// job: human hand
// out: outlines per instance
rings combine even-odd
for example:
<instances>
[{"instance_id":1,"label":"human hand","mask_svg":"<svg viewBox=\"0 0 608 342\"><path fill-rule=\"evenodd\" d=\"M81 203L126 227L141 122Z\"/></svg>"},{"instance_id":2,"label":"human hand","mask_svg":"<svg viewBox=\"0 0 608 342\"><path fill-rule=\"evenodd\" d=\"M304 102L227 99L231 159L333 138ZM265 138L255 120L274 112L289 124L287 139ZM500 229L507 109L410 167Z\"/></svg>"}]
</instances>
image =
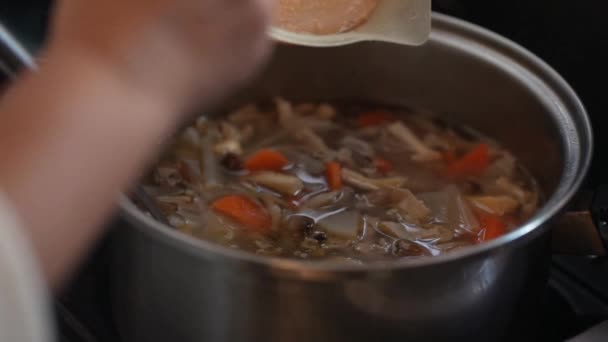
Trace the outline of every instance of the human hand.
<instances>
[{"instance_id":1,"label":"human hand","mask_svg":"<svg viewBox=\"0 0 608 342\"><path fill-rule=\"evenodd\" d=\"M124 82L129 83L139 91L153 96L155 100L164 99L179 107L190 105L193 101L206 102L213 101L249 77L268 54L270 45L265 33L271 14L272 0L100 0L92 1L70 0L59 0L48 47L49 55L76 57L114 74Z\"/></svg>"}]
</instances>

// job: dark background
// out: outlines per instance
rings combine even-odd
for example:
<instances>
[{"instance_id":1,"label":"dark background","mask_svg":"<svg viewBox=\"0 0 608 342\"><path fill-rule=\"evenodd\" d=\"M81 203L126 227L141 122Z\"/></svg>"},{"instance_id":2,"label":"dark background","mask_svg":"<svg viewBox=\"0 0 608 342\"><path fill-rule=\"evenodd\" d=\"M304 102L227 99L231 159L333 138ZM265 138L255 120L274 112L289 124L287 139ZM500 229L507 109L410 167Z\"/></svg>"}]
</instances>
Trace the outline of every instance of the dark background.
<instances>
[{"instance_id":1,"label":"dark background","mask_svg":"<svg viewBox=\"0 0 608 342\"><path fill-rule=\"evenodd\" d=\"M433 0L434 10L460 17L491 29L523 45L545 60L562 74L578 93L586 106L593 122L596 140L596 157L591 171L589 184L608 183L608 164L602 161L604 146L608 146L608 134L603 134L603 127L608 126L608 120L605 113L608 109L608 96L606 82L608 75L608 0L520 0L504 1L482 0ZM0 19L24 41L28 47L35 49L39 46L45 31L50 4L49 0L30 0L14 1L0 1Z\"/></svg>"}]
</instances>

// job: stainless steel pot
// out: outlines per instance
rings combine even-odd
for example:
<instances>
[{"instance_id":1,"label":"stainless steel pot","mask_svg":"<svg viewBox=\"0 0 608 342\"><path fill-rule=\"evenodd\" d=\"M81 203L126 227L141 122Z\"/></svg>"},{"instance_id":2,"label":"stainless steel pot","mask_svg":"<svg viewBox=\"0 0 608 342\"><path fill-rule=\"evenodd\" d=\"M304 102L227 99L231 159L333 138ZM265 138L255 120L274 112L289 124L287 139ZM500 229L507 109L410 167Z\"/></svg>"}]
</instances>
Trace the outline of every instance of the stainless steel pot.
<instances>
[{"instance_id":1,"label":"stainless steel pot","mask_svg":"<svg viewBox=\"0 0 608 342\"><path fill-rule=\"evenodd\" d=\"M335 48L319 49L280 45L268 68L253 85L228 103L233 103L279 95L292 99L357 100L420 106L468 124L500 140L515 153L539 180L547 199L546 205L523 227L489 243L435 258L408 260L362 268L306 265L295 261L267 259L222 248L186 237L152 220L124 198L121 204L125 225L117 231L114 280L114 301L120 329L128 341L278 341L459 340L494 340L502 335L520 303L529 303L543 284L548 268L550 221L558 215L579 187L590 162L592 141L590 125L584 109L577 97L561 77L543 62L516 44L476 26L441 15L434 15L432 37L426 45L416 48L380 43L365 43Z\"/></svg>"},{"instance_id":2,"label":"stainless steel pot","mask_svg":"<svg viewBox=\"0 0 608 342\"><path fill-rule=\"evenodd\" d=\"M489 243L435 258L408 260L362 268L306 265L295 261L267 259L223 248L186 237L151 219L125 198L121 200L123 227L115 232L113 266L113 301L119 327L126 341L150 342L163 341L286 341L451 340L495 340L503 336L513 317L528 312L544 283L548 269L550 227L586 228L590 222L588 215L567 216L576 224L552 225L553 221L578 189L590 162L592 137L585 110L569 86L547 65L517 45L478 27L445 16L434 15L432 37L426 45L416 48L380 43L365 43L336 48L321 49L280 46L268 68L254 84L225 105L278 95L291 99L355 100L419 106L471 125L499 139L517 155L539 180L547 199L545 206L524 227ZM0 64L4 70L33 66L32 59L0 28ZM575 240L591 230L569 230Z\"/></svg>"}]
</instances>

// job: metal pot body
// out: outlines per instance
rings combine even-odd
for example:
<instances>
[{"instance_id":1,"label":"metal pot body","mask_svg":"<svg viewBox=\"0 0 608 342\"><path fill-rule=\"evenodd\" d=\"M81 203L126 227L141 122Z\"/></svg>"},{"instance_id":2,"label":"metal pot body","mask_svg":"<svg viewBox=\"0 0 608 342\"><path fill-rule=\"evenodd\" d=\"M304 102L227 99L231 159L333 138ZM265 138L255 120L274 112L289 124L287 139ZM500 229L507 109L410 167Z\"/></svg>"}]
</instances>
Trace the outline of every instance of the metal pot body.
<instances>
[{"instance_id":1,"label":"metal pot body","mask_svg":"<svg viewBox=\"0 0 608 342\"><path fill-rule=\"evenodd\" d=\"M475 26L445 16L435 15L431 40L421 48L370 42L335 48L319 49L280 45L268 67L252 85L223 105L280 95L295 100L363 101L418 106L472 126L496 138L513 151L538 179L547 199L545 206L523 227L489 243L435 258L399 261L389 264L352 268L324 267L283 260L267 259L228 250L186 237L151 220L125 199L121 202L124 226L116 230L113 263L113 302L119 328L127 341L149 342L184 341L389 341L496 340L502 337L518 310L525 310L542 288L549 266L549 225L580 185L591 157L591 131L584 109L573 92L561 78L541 61L515 44Z\"/></svg>"}]
</instances>

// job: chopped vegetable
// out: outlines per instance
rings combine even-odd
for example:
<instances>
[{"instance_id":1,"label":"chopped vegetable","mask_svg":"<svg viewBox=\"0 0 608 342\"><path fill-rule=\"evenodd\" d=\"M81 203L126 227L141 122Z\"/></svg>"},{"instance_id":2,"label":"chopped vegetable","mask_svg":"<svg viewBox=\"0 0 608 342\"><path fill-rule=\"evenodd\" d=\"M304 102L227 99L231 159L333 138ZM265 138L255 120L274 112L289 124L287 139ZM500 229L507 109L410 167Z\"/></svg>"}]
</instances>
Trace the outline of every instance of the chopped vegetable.
<instances>
[{"instance_id":1,"label":"chopped vegetable","mask_svg":"<svg viewBox=\"0 0 608 342\"><path fill-rule=\"evenodd\" d=\"M415 154L411 158L416 161L430 161L439 160L442 156L436 151L435 151L423 143L404 123L399 121L392 124L388 126L388 131L394 136L402 142L406 144L409 149Z\"/></svg>"},{"instance_id":2,"label":"chopped vegetable","mask_svg":"<svg viewBox=\"0 0 608 342\"><path fill-rule=\"evenodd\" d=\"M460 159L457 160L448 165L447 169L447 173L449 176L456 177L480 176L485 171L489 164L489 148L487 144L480 144Z\"/></svg>"},{"instance_id":3,"label":"chopped vegetable","mask_svg":"<svg viewBox=\"0 0 608 342\"><path fill-rule=\"evenodd\" d=\"M328 187L332 190L337 190L341 188L342 184L341 167L339 163L335 162L330 162L326 164L326 178Z\"/></svg>"},{"instance_id":4,"label":"chopped vegetable","mask_svg":"<svg viewBox=\"0 0 608 342\"><path fill-rule=\"evenodd\" d=\"M305 144L309 148L315 152L321 154L325 156L329 154L330 150L321 137L320 137L314 132L308 128L302 128L296 132L294 137L299 141Z\"/></svg>"},{"instance_id":5,"label":"chopped vegetable","mask_svg":"<svg viewBox=\"0 0 608 342\"><path fill-rule=\"evenodd\" d=\"M271 228L272 222L271 217L265 209L261 206L247 197L240 195L230 195L221 198L212 203L211 208L216 212L233 220L246 227L259 232L266 232Z\"/></svg>"},{"instance_id":6,"label":"chopped vegetable","mask_svg":"<svg viewBox=\"0 0 608 342\"><path fill-rule=\"evenodd\" d=\"M245 178L261 186L262 186L278 192L285 195L295 195L301 191L304 186L301 180L295 176L269 171L260 171L262 172L257 172Z\"/></svg>"},{"instance_id":7,"label":"chopped vegetable","mask_svg":"<svg viewBox=\"0 0 608 342\"><path fill-rule=\"evenodd\" d=\"M513 212L519 208L519 204L516 200L509 196L501 195L494 196L486 195L484 196L469 196L468 198L471 203L477 208L487 212L493 214L500 216Z\"/></svg>"},{"instance_id":8,"label":"chopped vegetable","mask_svg":"<svg viewBox=\"0 0 608 342\"><path fill-rule=\"evenodd\" d=\"M272 171L279 171L289 165L289 161L284 155L279 152L272 150L268 149L264 149L259 151L245 161L245 168L250 171L259 171L263 170Z\"/></svg>"},{"instance_id":9,"label":"chopped vegetable","mask_svg":"<svg viewBox=\"0 0 608 342\"><path fill-rule=\"evenodd\" d=\"M404 215L410 219L416 221L421 220L429 216L431 212L430 209L409 190L405 189L399 189L403 194L403 198L398 204L397 202L396 208Z\"/></svg>"},{"instance_id":10,"label":"chopped vegetable","mask_svg":"<svg viewBox=\"0 0 608 342\"><path fill-rule=\"evenodd\" d=\"M393 170L393 166L392 162L386 159L379 157L378 157L374 159L374 165L379 173L383 174L387 174Z\"/></svg>"},{"instance_id":11,"label":"chopped vegetable","mask_svg":"<svg viewBox=\"0 0 608 342\"><path fill-rule=\"evenodd\" d=\"M360 215L354 211L348 210L329 215L321 219L317 224L319 228L324 230L328 233L337 236L348 238L356 238L359 232L361 220Z\"/></svg>"},{"instance_id":12,"label":"chopped vegetable","mask_svg":"<svg viewBox=\"0 0 608 342\"><path fill-rule=\"evenodd\" d=\"M357 121L358 126L363 128L368 127L376 126L388 123L394 121L394 116L391 112L380 110L376 111L372 111L361 114L358 118Z\"/></svg>"},{"instance_id":13,"label":"chopped vegetable","mask_svg":"<svg viewBox=\"0 0 608 342\"><path fill-rule=\"evenodd\" d=\"M150 208L161 211L158 217L165 218L178 231L231 248L267 256L294 258L316 261L338 258L362 263L395 259L439 255L498 237L530 218L542 197L534 180L507 150L465 127L443 123L421 112L401 117L400 112L378 106L360 111L361 106L326 104L316 102L293 103L277 98L274 105L267 103L243 107L227 116L202 117L170 141L169 147L145 182L144 187L153 200Z\"/></svg>"},{"instance_id":14,"label":"chopped vegetable","mask_svg":"<svg viewBox=\"0 0 608 342\"><path fill-rule=\"evenodd\" d=\"M495 239L505 234L506 232L506 225L502 222L498 216L489 214L482 214L479 219L482 228L482 232L480 238L481 241L487 241Z\"/></svg>"},{"instance_id":15,"label":"chopped vegetable","mask_svg":"<svg viewBox=\"0 0 608 342\"><path fill-rule=\"evenodd\" d=\"M402 177L398 177L382 178L374 179L366 177L361 174L349 169L343 168L341 171L341 175L344 182L349 184L357 188L370 191L377 190L381 188L395 187L398 188L402 186L406 183L406 179Z\"/></svg>"}]
</instances>

